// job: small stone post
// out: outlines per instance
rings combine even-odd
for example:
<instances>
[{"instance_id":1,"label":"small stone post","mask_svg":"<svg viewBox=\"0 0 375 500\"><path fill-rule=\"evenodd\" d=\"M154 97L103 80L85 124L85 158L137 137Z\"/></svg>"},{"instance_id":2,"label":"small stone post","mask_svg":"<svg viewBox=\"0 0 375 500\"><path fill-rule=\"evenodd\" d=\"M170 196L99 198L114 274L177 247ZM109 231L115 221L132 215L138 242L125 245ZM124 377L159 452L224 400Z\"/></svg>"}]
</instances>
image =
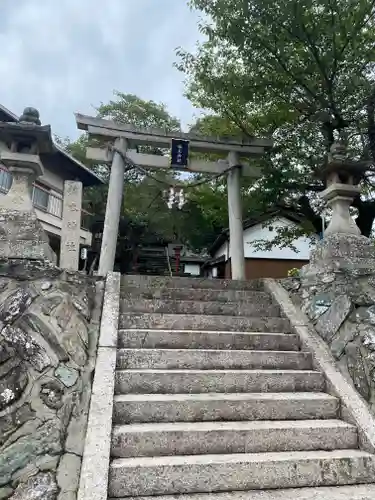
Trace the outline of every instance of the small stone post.
<instances>
[{"instance_id":1,"label":"small stone post","mask_svg":"<svg viewBox=\"0 0 375 500\"><path fill-rule=\"evenodd\" d=\"M63 211L60 257L60 267L66 269L77 271L79 266L80 235L81 227L82 199L82 183L77 181L65 181L64 186Z\"/></svg>"},{"instance_id":2,"label":"small stone post","mask_svg":"<svg viewBox=\"0 0 375 500\"><path fill-rule=\"evenodd\" d=\"M232 280L245 280L245 267L244 248L243 231L242 212L241 189L241 168L237 153L230 153L228 156L229 165L233 169L228 173L227 182L228 208L229 220L229 234Z\"/></svg>"},{"instance_id":3,"label":"small stone post","mask_svg":"<svg viewBox=\"0 0 375 500\"><path fill-rule=\"evenodd\" d=\"M43 167L38 154L52 152L53 146L50 126L41 126L38 111L33 108L26 108L18 123L0 123L0 140L6 144L9 149L0 151L0 160L8 169L12 173L13 179L12 185L7 195L0 196L0 258L7 259L29 259L55 262L56 257L49 245L48 237L36 215L32 202L31 193L32 185L36 178L43 174Z\"/></svg>"},{"instance_id":4,"label":"small stone post","mask_svg":"<svg viewBox=\"0 0 375 500\"><path fill-rule=\"evenodd\" d=\"M125 164L121 155L115 151L113 158L111 170L107 200L104 228L100 257L98 274L101 276L106 276L108 272L112 272L114 266L117 242L119 223L121 210L123 191ZM125 154L126 150L126 140L122 138L118 138L115 143L115 147Z\"/></svg>"}]
</instances>

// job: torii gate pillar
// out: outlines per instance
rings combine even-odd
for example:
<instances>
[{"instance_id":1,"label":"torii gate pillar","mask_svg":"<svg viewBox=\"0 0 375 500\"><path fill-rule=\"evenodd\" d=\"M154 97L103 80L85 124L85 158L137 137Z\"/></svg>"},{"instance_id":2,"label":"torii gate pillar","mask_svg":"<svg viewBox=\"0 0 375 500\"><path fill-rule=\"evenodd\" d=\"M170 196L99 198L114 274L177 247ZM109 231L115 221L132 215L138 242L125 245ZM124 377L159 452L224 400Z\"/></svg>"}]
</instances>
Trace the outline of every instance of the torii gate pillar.
<instances>
[{"instance_id":1,"label":"torii gate pillar","mask_svg":"<svg viewBox=\"0 0 375 500\"><path fill-rule=\"evenodd\" d=\"M245 266L244 249L243 230L242 211L241 188L241 168L237 152L231 152L228 156L229 166L234 168L228 173L227 182L228 210L229 218L229 255L231 263L231 272L233 280L245 280Z\"/></svg>"},{"instance_id":2,"label":"torii gate pillar","mask_svg":"<svg viewBox=\"0 0 375 500\"><path fill-rule=\"evenodd\" d=\"M109 188L107 198L106 213L102 241L98 273L101 276L106 276L109 272L113 271L115 259L121 209L123 192L125 165L123 158L118 152L114 152L110 175ZM121 151L125 155L127 146L126 139L122 138L118 138L115 142L115 148Z\"/></svg>"}]
</instances>

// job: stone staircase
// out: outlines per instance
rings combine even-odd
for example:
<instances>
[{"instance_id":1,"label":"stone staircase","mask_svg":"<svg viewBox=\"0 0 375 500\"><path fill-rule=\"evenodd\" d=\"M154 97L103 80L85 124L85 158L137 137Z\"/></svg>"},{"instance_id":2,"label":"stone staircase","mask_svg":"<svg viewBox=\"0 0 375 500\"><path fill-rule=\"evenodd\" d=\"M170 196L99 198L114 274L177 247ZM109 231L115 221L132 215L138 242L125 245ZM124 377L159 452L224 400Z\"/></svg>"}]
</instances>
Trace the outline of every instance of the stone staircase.
<instances>
[{"instance_id":1,"label":"stone staircase","mask_svg":"<svg viewBox=\"0 0 375 500\"><path fill-rule=\"evenodd\" d=\"M205 500L211 497L238 500L371 500L375 496L375 456L358 449L357 428L340 419L340 401L325 392L325 380L322 374L313 370L311 354L301 351L299 340L259 282L240 283L228 281L181 278L125 276L122 285L109 485L109 498L181 495L186 499Z\"/></svg>"}]
</instances>

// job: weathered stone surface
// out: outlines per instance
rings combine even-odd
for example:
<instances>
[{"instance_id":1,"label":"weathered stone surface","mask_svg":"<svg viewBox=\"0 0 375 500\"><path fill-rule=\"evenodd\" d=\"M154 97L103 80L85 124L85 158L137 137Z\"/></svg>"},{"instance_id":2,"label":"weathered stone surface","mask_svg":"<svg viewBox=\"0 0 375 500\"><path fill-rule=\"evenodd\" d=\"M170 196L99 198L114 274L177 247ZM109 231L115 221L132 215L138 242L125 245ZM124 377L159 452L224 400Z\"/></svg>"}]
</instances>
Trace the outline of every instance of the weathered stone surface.
<instances>
[{"instance_id":1,"label":"weathered stone surface","mask_svg":"<svg viewBox=\"0 0 375 500\"><path fill-rule=\"evenodd\" d=\"M60 295L56 295L58 296L47 297L43 303L42 308L42 312L47 315L49 316L56 308L61 302L62 301L62 297Z\"/></svg>"},{"instance_id":2,"label":"weathered stone surface","mask_svg":"<svg viewBox=\"0 0 375 500\"><path fill-rule=\"evenodd\" d=\"M74 369L62 364L60 364L58 368L55 371L55 375L67 388L74 386L77 381L79 375L77 371L77 370Z\"/></svg>"},{"instance_id":3,"label":"weathered stone surface","mask_svg":"<svg viewBox=\"0 0 375 500\"><path fill-rule=\"evenodd\" d=\"M327 394L313 393L285 392L287 393L247 393L169 394L147 394L141 395L123 394L115 396L113 418L114 424L177 422L252 421L330 419L338 418L339 400Z\"/></svg>"},{"instance_id":4,"label":"weathered stone surface","mask_svg":"<svg viewBox=\"0 0 375 500\"><path fill-rule=\"evenodd\" d=\"M328 454L324 451L306 452L269 453L265 456L254 454L233 454L230 461L221 455L149 457L113 460L110 468L109 487L109 496L117 498L132 496L174 495L186 493L195 493L276 488L290 488L312 486L340 485L371 482L375 471L375 457L360 450L336 450Z\"/></svg>"},{"instance_id":5,"label":"weathered stone surface","mask_svg":"<svg viewBox=\"0 0 375 500\"><path fill-rule=\"evenodd\" d=\"M332 338L336 333L342 324L348 316L352 308L352 304L349 298L345 295L341 295L336 298L332 303L330 307L324 314L320 316L316 324L316 329L325 341L330 342Z\"/></svg>"},{"instance_id":6,"label":"weathered stone surface","mask_svg":"<svg viewBox=\"0 0 375 500\"><path fill-rule=\"evenodd\" d=\"M4 377L14 368L20 364L21 360L13 348L7 348L9 355L8 359L0 364L0 379ZM5 344L4 347L8 347Z\"/></svg>"},{"instance_id":7,"label":"weathered stone surface","mask_svg":"<svg viewBox=\"0 0 375 500\"><path fill-rule=\"evenodd\" d=\"M46 473L44 474L39 474L30 478L27 482L18 486L14 494L11 498L11 500L56 500L58 492L58 487L55 479L53 473Z\"/></svg>"},{"instance_id":8,"label":"weathered stone surface","mask_svg":"<svg viewBox=\"0 0 375 500\"><path fill-rule=\"evenodd\" d=\"M325 283L332 283L335 279L335 275L332 273L326 273L322 278L322 282Z\"/></svg>"},{"instance_id":9,"label":"weathered stone surface","mask_svg":"<svg viewBox=\"0 0 375 500\"><path fill-rule=\"evenodd\" d=\"M80 181L70 180L65 180L64 185L63 214L63 218L61 236L61 240L60 263L61 267L65 269L78 270L79 262L81 223L82 187L82 183Z\"/></svg>"},{"instance_id":10,"label":"weathered stone surface","mask_svg":"<svg viewBox=\"0 0 375 500\"><path fill-rule=\"evenodd\" d=\"M370 398L370 387L366 372L362 355L360 348L356 344L351 343L346 347L348 369L353 381L356 388L361 395L368 401Z\"/></svg>"},{"instance_id":11,"label":"weathered stone surface","mask_svg":"<svg viewBox=\"0 0 375 500\"><path fill-rule=\"evenodd\" d=\"M0 257L7 259L22 259L56 261L56 257L49 244L48 237L36 215L35 211L15 210L0 207Z\"/></svg>"},{"instance_id":12,"label":"weathered stone surface","mask_svg":"<svg viewBox=\"0 0 375 500\"><path fill-rule=\"evenodd\" d=\"M28 376L26 371L24 367L20 366L16 366L10 370L4 378L0 379L0 411L3 410L17 401L21 396L27 384L28 380Z\"/></svg>"},{"instance_id":13,"label":"weathered stone surface","mask_svg":"<svg viewBox=\"0 0 375 500\"><path fill-rule=\"evenodd\" d=\"M296 306L301 305L302 309L307 312L313 311L316 306L316 297L327 297L327 306L332 299L332 306L323 313L315 323L316 331L329 343L331 352L338 361L338 366L344 376L353 383L359 393L369 402L371 411L375 414L375 268L370 265L366 267L366 260L360 256L362 245L366 246L370 256L374 254L375 246L362 239L358 247L358 240L348 242L351 257L340 260L339 256L345 246L340 248L339 242L334 250L336 256L339 260L329 263L313 259L313 266L309 265L304 267L300 274L301 288L295 293L290 295ZM354 258L361 259L361 266ZM283 287L286 280L279 280ZM310 318L314 321L313 315L309 314ZM288 285L284 287L288 290Z\"/></svg>"},{"instance_id":14,"label":"weathered stone surface","mask_svg":"<svg viewBox=\"0 0 375 500\"><path fill-rule=\"evenodd\" d=\"M28 331L32 335L36 333L42 336L47 342L51 347L54 353L60 361L65 361L69 360L69 356L67 352L61 344L60 331L57 332L50 323L48 323L39 316L33 313L29 312L25 313L19 321L19 325L24 331ZM43 300L41 309L43 310L44 301Z\"/></svg>"},{"instance_id":15,"label":"weathered stone surface","mask_svg":"<svg viewBox=\"0 0 375 500\"><path fill-rule=\"evenodd\" d=\"M66 451L70 452L75 453L81 456L83 454L84 446L84 442L87 425L88 410L80 416L71 419L67 431L67 436L65 446Z\"/></svg>"},{"instance_id":16,"label":"weathered stone surface","mask_svg":"<svg viewBox=\"0 0 375 500\"><path fill-rule=\"evenodd\" d=\"M40 286L41 290L45 291L48 290L52 287L52 283L50 281L47 281L43 282Z\"/></svg>"},{"instance_id":17,"label":"weathered stone surface","mask_svg":"<svg viewBox=\"0 0 375 500\"><path fill-rule=\"evenodd\" d=\"M375 271L375 249L373 244L366 237L349 235L333 234L326 237L316 245L310 256L310 264L304 270L305 275L309 273L314 274L324 269L326 272L330 272L341 269L354 269L357 275L363 272L370 273Z\"/></svg>"},{"instance_id":18,"label":"weathered stone surface","mask_svg":"<svg viewBox=\"0 0 375 500\"><path fill-rule=\"evenodd\" d=\"M67 300L65 300L61 302L61 303L56 309L53 313L54 318L56 318L57 323L63 331L65 329L70 319L73 312L72 308Z\"/></svg>"},{"instance_id":19,"label":"weathered stone surface","mask_svg":"<svg viewBox=\"0 0 375 500\"><path fill-rule=\"evenodd\" d=\"M18 259L8 259L0 258L0 277L4 277L4 279L13 279L21 281L19 282L33 280L43 278L48 274L50 279L60 277L62 274L62 270L56 266L51 262L39 259L40 260Z\"/></svg>"},{"instance_id":20,"label":"weathered stone surface","mask_svg":"<svg viewBox=\"0 0 375 500\"><path fill-rule=\"evenodd\" d=\"M58 421L48 421L41 425L33 435L25 436L21 438L16 442L12 444L0 453L0 486L7 484L11 479L13 473L31 464L39 457L45 454L60 454L62 449L61 438Z\"/></svg>"},{"instance_id":21,"label":"weathered stone surface","mask_svg":"<svg viewBox=\"0 0 375 500\"><path fill-rule=\"evenodd\" d=\"M32 364L34 368L40 372L42 371L51 364L51 360L43 348L34 341L30 335L21 328L8 326L2 329L1 335L7 343L15 349L20 357Z\"/></svg>"},{"instance_id":22,"label":"weathered stone surface","mask_svg":"<svg viewBox=\"0 0 375 500\"><path fill-rule=\"evenodd\" d=\"M0 346L0 363L3 363L13 356L14 356L14 350L10 350L9 348L10 347L4 344L6 343L1 343Z\"/></svg>"},{"instance_id":23,"label":"weathered stone surface","mask_svg":"<svg viewBox=\"0 0 375 500\"><path fill-rule=\"evenodd\" d=\"M36 465L40 471L46 472L47 471L55 471L57 468L60 458L60 456L56 455L58 456L43 455L42 457L38 458L37 462L36 460Z\"/></svg>"},{"instance_id":24,"label":"weathered stone surface","mask_svg":"<svg viewBox=\"0 0 375 500\"><path fill-rule=\"evenodd\" d=\"M0 261L0 327L4 327L0 332L0 410L6 410L0 418L0 498L7 496L17 500L76 500L78 475L72 469L65 468L65 479L68 491L61 491L55 479L59 465L69 443L79 471L85 436L98 332L101 302L95 295L95 282L90 278L72 273L68 275L51 265L35 261ZM97 321L88 323L94 316ZM93 314L92 307L98 308Z\"/></svg>"},{"instance_id":25,"label":"weathered stone surface","mask_svg":"<svg viewBox=\"0 0 375 500\"><path fill-rule=\"evenodd\" d=\"M332 303L331 297L328 294L322 293L314 296L310 305L307 311L309 316L311 320L316 320L329 309Z\"/></svg>"},{"instance_id":26,"label":"weathered stone surface","mask_svg":"<svg viewBox=\"0 0 375 500\"><path fill-rule=\"evenodd\" d=\"M10 294L5 301L0 307L0 321L5 325L13 323L16 319L22 315L24 311L28 308L37 295L36 291L29 287L20 287Z\"/></svg>"},{"instance_id":27,"label":"weathered stone surface","mask_svg":"<svg viewBox=\"0 0 375 500\"><path fill-rule=\"evenodd\" d=\"M12 494L13 493L13 489L8 487L3 487L5 488L0 488L0 500L8 499Z\"/></svg>"},{"instance_id":28,"label":"weathered stone surface","mask_svg":"<svg viewBox=\"0 0 375 500\"><path fill-rule=\"evenodd\" d=\"M74 335L72 331L65 330L61 337L63 347L64 347L73 361L79 366L84 366L87 361L87 355L85 347L83 343L78 335Z\"/></svg>"},{"instance_id":29,"label":"weathered stone surface","mask_svg":"<svg viewBox=\"0 0 375 500\"><path fill-rule=\"evenodd\" d=\"M7 439L9 435L16 431L20 427L26 422L33 420L35 417L36 413L31 409L29 404L25 404L14 412L3 416L0 420L0 446L2 446Z\"/></svg>"},{"instance_id":30,"label":"weathered stone surface","mask_svg":"<svg viewBox=\"0 0 375 500\"><path fill-rule=\"evenodd\" d=\"M85 389L85 391L76 392L75 403L72 409L72 414L66 430L65 451L82 456L86 433L87 423L91 394L91 374L87 372L81 375L80 382Z\"/></svg>"},{"instance_id":31,"label":"weathered stone surface","mask_svg":"<svg viewBox=\"0 0 375 500\"><path fill-rule=\"evenodd\" d=\"M119 327L125 329L151 329L174 330L200 330L223 331L281 332L290 333L290 326L288 321L283 318L278 317L274 318L266 317L262 318L233 316L203 315L166 314L148 313L141 314L120 314Z\"/></svg>"},{"instance_id":32,"label":"weathered stone surface","mask_svg":"<svg viewBox=\"0 0 375 500\"><path fill-rule=\"evenodd\" d=\"M370 306L372 307L359 307L356 311L356 320L361 323L364 322L372 324L370 325L375 325L375 306Z\"/></svg>"},{"instance_id":33,"label":"weathered stone surface","mask_svg":"<svg viewBox=\"0 0 375 500\"><path fill-rule=\"evenodd\" d=\"M359 331L356 324L349 321L345 321L341 326L333 340L331 344L331 351L337 360L342 356L348 343L353 341L355 337L359 334Z\"/></svg>"},{"instance_id":34,"label":"weathered stone surface","mask_svg":"<svg viewBox=\"0 0 375 500\"><path fill-rule=\"evenodd\" d=\"M254 303L232 302L222 303L215 301L197 301L192 299L187 301L153 299L152 301L137 297L135 298L121 300L120 307L121 313L144 313L180 314L203 315L221 315L249 317L276 317L280 316L280 310L277 305L266 303L265 304L258 302Z\"/></svg>"},{"instance_id":35,"label":"weathered stone surface","mask_svg":"<svg viewBox=\"0 0 375 500\"><path fill-rule=\"evenodd\" d=\"M299 279L293 278L287 278L283 280L283 286L289 291L296 291L300 289L301 283Z\"/></svg>"},{"instance_id":36,"label":"weathered stone surface","mask_svg":"<svg viewBox=\"0 0 375 500\"><path fill-rule=\"evenodd\" d=\"M32 477L36 475L39 471L39 470L35 463L31 463L29 464L23 468L18 470L13 473L12 478L11 486L15 488L16 487L20 484L25 483Z\"/></svg>"},{"instance_id":37,"label":"weathered stone surface","mask_svg":"<svg viewBox=\"0 0 375 500\"><path fill-rule=\"evenodd\" d=\"M10 279L8 278L0 278L0 291L3 292L7 287L10 282Z\"/></svg>"},{"instance_id":38,"label":"weathered stone surface","mask_svg":"<svg viewBox=\"0 0 375 500\"><path fill-rule=\"evenodd\" d=\"M64 390L62 384L55 380L52 380L42 385L40 393L40 397L49 408L59 409L63 406L63 402Z\"/></svg>"},{"instance_id":39,"label":"weathered stone surface","mask_svg":"<svg viewBox=\"0 0 375 500\"><path fill-rule=\"evenodd\" d=\"M58 496L57 500L77 500L77 496L76 492L60 492Z\"/></svg>"},{"instance_id":40,"label":"weathered stone surface","mask_svg":"<svg viewBox=\"0 0 375 500\"><path fill-rule=\"evenodd\" d=\"M78 311L88 320L90 319L91 315L91 306L90 302L86 296L84 296L72 301L73 305L76 309Z\"/></svg>"},{"instance_id":41,"label":"weathered stone surface","mask_svg":"<svg viewBox=\"0 0 375 500\"><path fill-rule=\"evenodd\" d=\"M57 481L58 485L62 492L73 492L78 490L79 482L79 477L81 466L81 458L73 454L67 453L62 456L58 469L57 474Z\"/></svg>"},{"instance_id":42,"label":"weathered stone surface","mask_svg":"<svg viewBox=\"0 0 375 500\"><path fill-rule=\"evenodd\" d=\"M86 348L88 345L88 335L87 326L86 324L77 314L73 313L70 319L69 323L66 327L67 336L68 335L73 335L73 331L77 336L77 333L79 337L83 343Z\"/></svg>"},{"instance_id":43,"label":"weathered stone surface","mask_svg":"<svg viewBox=\"0 0 375 500\"><path fill-rule=\"evenodd\" d=\"M369 351L375 351L375 331L373 330L368 330L365 334L362 340L363 345L369 349Z\"/></svg>"},{"instance_id":44,"label":"weathered stone surface","mask_svg":"<svg viewBox=\"0 0 375 500\"><path fill-rule=\"evenodd\" d=\"M205 289L234 290L253 290L263 290L263 285L261 280L244 281L232 280L228 279L228 280L204 278L176 277L136 275L123 275L121 278L121 287L126 290L126 288L134 286L151 289L162 289L174 287L178 288Z\"/></svg>"}]
</instances>

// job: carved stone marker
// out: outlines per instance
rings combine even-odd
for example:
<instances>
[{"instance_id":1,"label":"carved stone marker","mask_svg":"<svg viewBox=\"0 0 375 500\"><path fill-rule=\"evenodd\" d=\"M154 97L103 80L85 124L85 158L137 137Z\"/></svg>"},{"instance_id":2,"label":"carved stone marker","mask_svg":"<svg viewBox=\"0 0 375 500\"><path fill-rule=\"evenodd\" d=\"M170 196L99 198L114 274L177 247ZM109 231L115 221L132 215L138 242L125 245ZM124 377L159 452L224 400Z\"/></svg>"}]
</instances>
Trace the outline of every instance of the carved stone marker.
<instances>
[{"instance_id":1,"label":"carved stone marker","mask_svg":"<svg viewBox=\"0 0 375 500\"><path fill-rule=\"evenodd\" d=\"M64 186L63 217L61 242L60 261L60 267L72 270L78 270L79 262L80 237L81 225L82 190L82 183L77 181L65 181Z\"/></svg>"},{"instance_id":2,"label":"carved stone marker","mask_svg":"<svg viewBox=\"0 0 375 500\"><path fill-rule=\"evenodd\" d=\"M32 202L31 193L32 182L43 173L43 167L39 157L39 153L50 153L53 147L50 126L40 126L39 113L33 108L26 108L18 123L0 123L0 139L9 148L0 152L0 160L13 175L12 185L7 195L0 196L0 259L23 259L44 260L55 262L56 257L49 245L48 237L36 215Z\"/></svg>"}]
</instances>

